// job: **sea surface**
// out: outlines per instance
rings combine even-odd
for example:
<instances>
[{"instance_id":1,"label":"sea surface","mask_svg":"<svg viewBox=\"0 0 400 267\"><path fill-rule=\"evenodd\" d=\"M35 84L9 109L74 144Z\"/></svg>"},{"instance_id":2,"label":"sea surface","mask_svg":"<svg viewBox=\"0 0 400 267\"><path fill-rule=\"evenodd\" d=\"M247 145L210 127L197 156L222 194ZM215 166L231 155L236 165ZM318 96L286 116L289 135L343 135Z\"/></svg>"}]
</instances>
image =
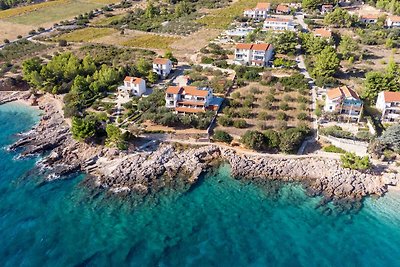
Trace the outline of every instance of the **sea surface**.
<instances>
[{"instance_id":1,"label":"sea surface","mask_svg":"<svg viewBox=\"0 0 400 267\"><path fill-rule=\"evenodd\" d=\"M225 166L205 177L200 184L188 192L178 192L166 194L154 200L134 206L103 194L95 195L82 185L83 174L66 180L43 183L42 178L35 173L35 163L38 158L18 159L17 153L7 151L6 147L17 139L14 134L30 129L38 120L39 111L17 104L7 104L0 107L0 266L201 266L400 266L400 193L392 192L379 199L368 199L359 214L327 215L317 205L320 199L307 197L300 185L283 185L276 191L232 179L229 175L229 166Z\"/></svg>"}]
</instances>

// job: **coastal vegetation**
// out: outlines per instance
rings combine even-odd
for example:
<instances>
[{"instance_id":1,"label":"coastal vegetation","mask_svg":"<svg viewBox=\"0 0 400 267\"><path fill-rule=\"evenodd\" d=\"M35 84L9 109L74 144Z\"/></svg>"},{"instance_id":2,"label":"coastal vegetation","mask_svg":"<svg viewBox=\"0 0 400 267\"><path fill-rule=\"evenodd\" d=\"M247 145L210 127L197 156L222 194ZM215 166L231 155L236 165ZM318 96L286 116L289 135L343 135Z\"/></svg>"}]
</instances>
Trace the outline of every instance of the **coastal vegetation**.
<instances>
[{"instance_id":1,"label":"coastal vegetation","mask_svg":"<svg viewBox=\"0 0 400 267\"><path fill-rule=\"evenodd\" d=\"M59 35L55 40L65 40L69 42L86 42L94 40L102 37L111 35L112 34L117 33L117 30L109 28L97 28L91 27L89 28L85 28L77 30L67 33Z\"/></svg>"},{"instance_id":2,"label":"coastal vegetation","mask_svg":"<svg viewBox=\"0 0 400 267\"><path fill-rule=\"evenodd\" d=\"M345 154L341 155L340 160L341 158L342 165L344 168L348 168L350 169L363 171L371 168L371 162L368 156L361 157L356 155L355 153L347 152Z\"/></svg>"}]
</instances>

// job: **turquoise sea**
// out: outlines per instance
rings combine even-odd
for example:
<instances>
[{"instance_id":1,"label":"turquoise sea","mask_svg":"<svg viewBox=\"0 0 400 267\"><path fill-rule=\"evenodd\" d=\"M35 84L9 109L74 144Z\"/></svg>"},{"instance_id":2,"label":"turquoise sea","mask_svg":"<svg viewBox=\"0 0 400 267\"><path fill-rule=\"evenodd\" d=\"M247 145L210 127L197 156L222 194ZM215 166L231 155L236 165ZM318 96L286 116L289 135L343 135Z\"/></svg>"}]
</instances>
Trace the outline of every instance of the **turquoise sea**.
<instances>
[{"instance_id":1,"label":"turquoise sea","mask_svg":"<svg viewBox=\"0 0 400 267\"><path fill-rule=\"evenodd\" d=\"M359 213L351 215L324 215L321 209L315 209L319 199L307 197L299 185L286 185L275 191L229 178L229 167L225 166L204 178L200 184L188 192L167 194L154 201L133 206L103 194L93 194L81 184L84 176L78 176L67 180L43 183L34 170L37 159L33 158L21 160L16 153L9 152L4 149L15 140L15 133L30 129L38 119L38 111L16 104L7 104L0 107L0 266L200 266L400 266L400 193L393 192L380 199L368 199Z\"/></svg>"}]
</instances>

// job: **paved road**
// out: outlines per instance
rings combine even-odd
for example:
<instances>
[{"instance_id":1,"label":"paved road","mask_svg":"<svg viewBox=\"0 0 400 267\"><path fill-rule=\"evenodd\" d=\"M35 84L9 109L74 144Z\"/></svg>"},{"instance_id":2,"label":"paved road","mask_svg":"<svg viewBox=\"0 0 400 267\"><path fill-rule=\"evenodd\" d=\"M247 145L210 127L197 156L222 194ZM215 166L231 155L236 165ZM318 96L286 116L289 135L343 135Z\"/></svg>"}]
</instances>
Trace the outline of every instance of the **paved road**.
<instances>
[{"instance_id":1,"label":"paved road","mask_svg":"<svg viewBox=\"0 0 400 267\"><path fill-rule=\"evenodd\" d=\"M304 21L304 16L303 14L299 14L295 16L297 24L298 23L301 27L302 25L303 30L306 32L310 31L309 30L308 26Z\"/></svg>"}]
</instances>

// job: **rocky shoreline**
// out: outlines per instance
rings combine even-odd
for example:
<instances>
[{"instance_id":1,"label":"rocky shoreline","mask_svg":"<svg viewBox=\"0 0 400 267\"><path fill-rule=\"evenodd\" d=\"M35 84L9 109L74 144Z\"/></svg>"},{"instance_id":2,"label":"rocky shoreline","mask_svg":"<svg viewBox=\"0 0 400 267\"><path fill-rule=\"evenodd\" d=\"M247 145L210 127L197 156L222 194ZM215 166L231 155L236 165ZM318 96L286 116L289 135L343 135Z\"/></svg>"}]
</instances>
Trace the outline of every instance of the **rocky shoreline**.
<instances>
[{"instance_id":1,"label":"rocky shoreline","mask_svg":"<svg viewBox=\"0 0 400 267\"><path fill-rule=\"evenodd\" d=\"M228 148L215 145L185 147L175 144L154 142L152 147L148 147L144 150L128 153L98 145L90 145L78 142L73 139L68 126L65 122L62 113L52 101L52 97L42 97L38 102L45 114L41 119L39 124L26 134L22 134L17 142L10 146L11 150L22 149L21 156L23 157L51 152L38 163L46 173L47 180L66 177L70 174L80 171L90 174L86 179L96 187L116 194L135 194L143 196L154 194L166 188L183 187L188 189L197 182L201 175L222 162L228 163L231 167L231 173L234 178L258 182L273 180L285 182L300 182L311 196L319 195L323 196L323 204L328 202L341 203L358 202L367 196L376 195L381 196L388 190L388 186L395 185L399 182L399 175L376 170L366 173L341 168L339 160L312 157L282 158L265 155L247 155Z\"/></svg>"}]
</instances>

